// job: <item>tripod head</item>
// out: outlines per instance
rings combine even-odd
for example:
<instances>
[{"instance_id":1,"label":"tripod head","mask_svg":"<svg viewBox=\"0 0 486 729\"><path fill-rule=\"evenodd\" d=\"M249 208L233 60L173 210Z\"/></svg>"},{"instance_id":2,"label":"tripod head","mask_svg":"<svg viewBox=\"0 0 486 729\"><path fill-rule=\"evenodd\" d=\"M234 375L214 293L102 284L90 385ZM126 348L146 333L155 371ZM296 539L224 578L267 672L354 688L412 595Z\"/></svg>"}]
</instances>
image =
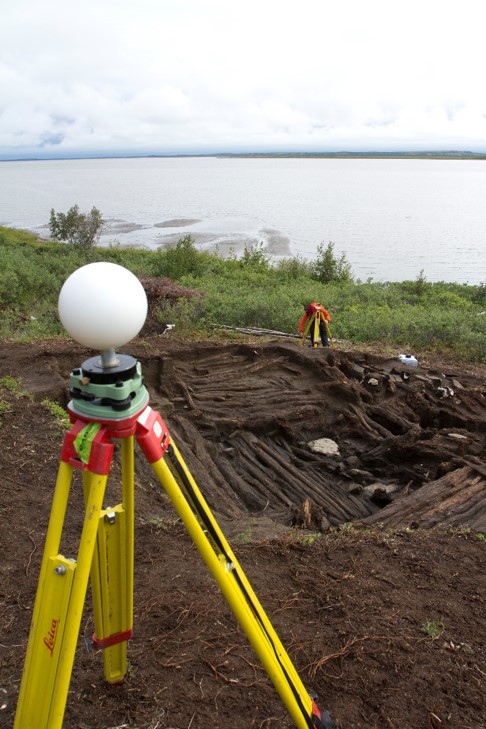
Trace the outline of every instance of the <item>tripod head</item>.
<instances>
[{"instance_id":1,"label":"tripod head","mask_svg":"<svg viewBox=\"0 0 486 729\"><path fill-rule=\"evenodd\" d=\"M79 415L93 419L122 419L130 417L144 408L148 402L149 396L143 381L140 362L127 355L118 355L117 364L106 368L99 357L94 357L85 361L80 368L73 369L70 376L71 387L69 393L72 399L68 406L70 411Z\"/></svg>"},{"instance_id":2,"label":"tripod head","mask_svg":"<svg viewBox=\"0 0 486 729\"><path fill-rule=\"evenodd\" d=\"M101 350L101 355L86 360L81 367L73 370L70 376L70 395L72 399L68 407L71 412L92 419L121 419L129 417L141 410L148 402L149 396L143 382L140 363L131 356L116 353L115 348L126 343L136 336L144 324L147 312L147 298L141 283L130 271L116 264L105 262L99 262L87 265L75 271L65 282L60 292L58 306L60 318L64 326L76 341L91 348Z\"/></svg>"}]
</instances>

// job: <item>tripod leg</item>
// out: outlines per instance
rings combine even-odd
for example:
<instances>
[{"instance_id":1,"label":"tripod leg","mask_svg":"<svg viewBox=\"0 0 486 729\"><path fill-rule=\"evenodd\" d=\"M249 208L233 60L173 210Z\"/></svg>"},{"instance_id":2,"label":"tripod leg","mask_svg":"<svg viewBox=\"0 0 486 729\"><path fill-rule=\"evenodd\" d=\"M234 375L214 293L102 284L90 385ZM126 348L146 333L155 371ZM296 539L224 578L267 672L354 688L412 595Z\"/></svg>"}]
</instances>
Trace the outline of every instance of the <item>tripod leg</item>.
<instances>
[{"instance_id":1,"label":"tripod leg","mask_svg":"<svg viewBox=\"0 0 486 729\"><path fill-rule=\"evenodd\" d=\"M138 440L157 477L187 529L200 553L253 647L294 721L298 729L311 729L315 726L313 720L313 703L293 665L250 585L174 443L170 441L168 430L158 414L149 408L151 415L144 414L144 425L153 431ZM158 449L161 457L155 460ZM161 446L161 435L164 440Z\"/></svg>"},{"instance_id":2,"label":"tripod leg","mask_svg":"<svg viewBox=\"0 0 486 729\"><path fill-rule=\"evenodd\" d=\"M106 482L106 476L90 474L85 517L79 546L77 562L67 559L58 553L72 477L72 467L62 461L59 468L44 552L15 722L14 729L61 729L77 643L98 525L98 516L102 505Z\"/></svg>"},{"instance_id":3,"label":"tripod leg","mask_svg":"<svg viewBox=\"0 0 486 729\"><path fill-rule=\"evenodd\" d=\"M319 328L320 330L320 318L317 314L313 314L313 324L312 347L317 348L319 344L320 333Z\"/></svg>"},{"instance_id":4,"label":"tripod leg","mask_svg":"<svg viewBox=\"0 0 486 729\"><path fill-rule=\"evenodd\" d=\"M122 458L122 503L113 508L103 510L100 515L97 544L93 560L91 579L95 624L95 634L93 638L93 647L103 649L104 675L109 684L122 682L127 672L127 640L132 637L133 617L134 530L134 466L133 435L121 440Z\"/></svg>"},{"instance_id":5,"label":"tripod leg","mask_svg":"<svg viewBox=\"0 0 486 729\"><path fill-rule=\"evenodd\" d=\"M335 347L334 342L329 325L327 321L325 321L326 332L332 349L333 348Z\"/></svg>"},{"instance_id":6,"label":"tripod leg","mask_svg":"<svg viewBox=\"0 0 486 729\"><path fill-rule=\"evenodd\" d=\"M307 337L308 336L312 326L313 325L314 317L312 316L308 321L306 324L304 329L302 333L302 337L301 344L304 345Z\"/></svg>"}]
</instances>

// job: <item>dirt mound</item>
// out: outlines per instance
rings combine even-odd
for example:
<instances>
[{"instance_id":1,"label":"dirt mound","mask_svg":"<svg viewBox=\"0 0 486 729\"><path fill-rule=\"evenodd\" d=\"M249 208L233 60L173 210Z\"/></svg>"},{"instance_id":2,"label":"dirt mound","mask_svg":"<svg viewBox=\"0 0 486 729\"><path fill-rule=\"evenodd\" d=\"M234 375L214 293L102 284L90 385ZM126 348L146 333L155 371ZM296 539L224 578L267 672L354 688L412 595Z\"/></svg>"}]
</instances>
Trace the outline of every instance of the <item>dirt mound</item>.
<instances>
[{"instance_id":1,"label":"dirt mound","mask_svg":"<svg viewBox=\"0 0 486 729\"><path fill-rule=\"evenodd\" d=\"M319 695L319 707L330 709L340 727L485 727L486 647L484 558L486 523L485 413L486 370L428 361L412 368L396 359L345 349L311 349L283 340L229 345L183 342L164 336L133 341L125 350L140 360L153 407L161 414L307 687ZM109 687L103 681L99 654L88 652L80 639L64 725L68 729L119 727L201 729L294 726L143 456L136 452L136 573L134 638L129 647L130 672L123 686ZM94 354L75 344L52 341L34 345L0 344L0 375L20 378L27 396L1 391L4 406L0 419L2 438L2 548L0 704L6 727L12 724L63 434L42 402L46 397L65 406L70 371ZM84 507L75 493L66 523L64 550L75 549ZM87 601L81 638L93 632L91 605ZM113 481L119 474L119 464L113 463Z\"/></svg>"}]
</instances>

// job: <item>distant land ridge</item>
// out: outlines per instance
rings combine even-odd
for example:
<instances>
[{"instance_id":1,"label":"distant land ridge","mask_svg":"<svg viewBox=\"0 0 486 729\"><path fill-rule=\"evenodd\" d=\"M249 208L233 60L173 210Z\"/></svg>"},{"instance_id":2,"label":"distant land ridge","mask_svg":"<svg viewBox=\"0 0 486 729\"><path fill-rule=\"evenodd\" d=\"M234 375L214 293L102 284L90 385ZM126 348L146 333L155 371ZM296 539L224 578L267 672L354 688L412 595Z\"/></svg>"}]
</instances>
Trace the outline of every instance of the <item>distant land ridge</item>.
<instances>
[{"instance_id":1,"label":"distant land ridge","mask_svg":"<svg viewBox=\"0 0 486 729\"><path fill-rule=\"evenodd\" d=\"M486 160L486 152L475 152L465 151L445 150L443 151L388 151L384 152L368 151L357 152L353 151L323 152L271 152L267 153L263 152L247 153L221 153L213 156L222 157L281 158L362 158L371 159L375 158L382 159L471 159Z\"/></svg>"}]
</instances>

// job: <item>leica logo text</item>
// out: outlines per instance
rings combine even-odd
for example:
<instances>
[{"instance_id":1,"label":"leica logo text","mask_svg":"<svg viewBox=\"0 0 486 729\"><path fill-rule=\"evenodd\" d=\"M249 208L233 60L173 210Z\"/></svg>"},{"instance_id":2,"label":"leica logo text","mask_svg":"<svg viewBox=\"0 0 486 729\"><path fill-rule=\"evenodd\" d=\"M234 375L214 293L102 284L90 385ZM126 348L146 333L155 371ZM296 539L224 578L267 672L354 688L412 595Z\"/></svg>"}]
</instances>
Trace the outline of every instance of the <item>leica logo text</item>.
<instances>
[{"instance_id":1,"label":"leica logo text","mask_svg":"<svg viewBox=\"0 0 486 729\"><path fill-rule=\"evenodd\" d=\"M48 633L43 642L48 649L52 658L56 642L59 624L59 619L55 619L53 618L51 622L50 628Z\"/></svg>"}]
</instances>

